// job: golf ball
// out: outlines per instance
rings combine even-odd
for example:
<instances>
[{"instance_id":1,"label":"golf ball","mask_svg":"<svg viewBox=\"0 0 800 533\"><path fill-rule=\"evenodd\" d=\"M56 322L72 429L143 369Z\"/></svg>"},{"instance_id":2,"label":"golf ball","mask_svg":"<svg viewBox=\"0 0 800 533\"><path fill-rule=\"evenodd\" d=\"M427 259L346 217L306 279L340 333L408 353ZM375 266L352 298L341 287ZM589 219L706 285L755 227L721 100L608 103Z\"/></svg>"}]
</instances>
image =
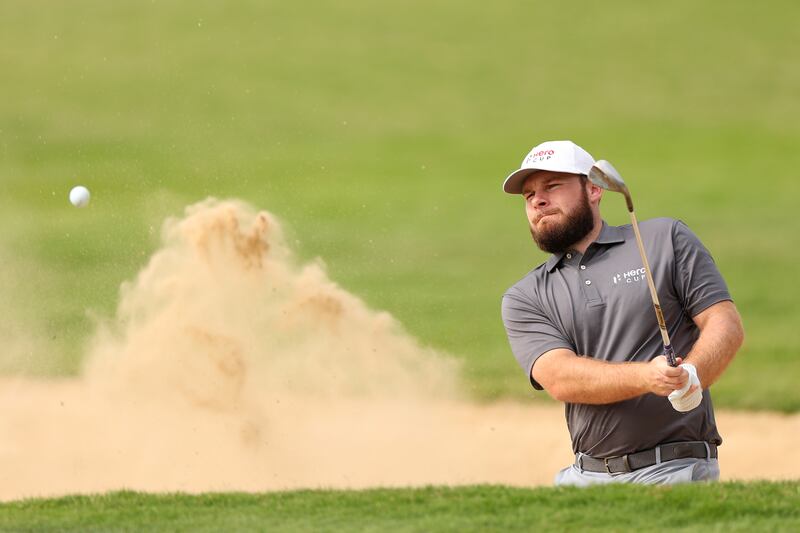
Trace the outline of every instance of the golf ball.
<instances>
[{"instance_id":1,"label":"golf ball","mask_svg":"<svg viewBox=\"0 0 800 533\"><path fill-rule=\"evenodd\" d=\"M89 204L90 198L90 194L89 190L85 187L80 185L73 188L72 189L69 194L69 199L71 203L75 206L80 208L85 207Z\"/></svg>"}]
</instances>

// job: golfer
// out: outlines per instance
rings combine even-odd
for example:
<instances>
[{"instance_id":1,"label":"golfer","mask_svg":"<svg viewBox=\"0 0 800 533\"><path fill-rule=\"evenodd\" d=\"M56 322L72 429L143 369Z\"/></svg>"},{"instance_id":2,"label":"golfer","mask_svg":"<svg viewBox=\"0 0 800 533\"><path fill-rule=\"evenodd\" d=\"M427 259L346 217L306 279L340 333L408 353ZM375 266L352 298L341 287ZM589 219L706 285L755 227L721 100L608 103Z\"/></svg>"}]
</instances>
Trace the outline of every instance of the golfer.
<instances>
[{"instance_id":1,"label":"golfer","mask_svg":"<svg viewBox=\"0 0 800 533\"><path fill-rule=\"evenodd\" d=\"M588 485L613 482L666 484L719 480L718 449L722 441L715 422L709 387L719 378L744 340L742 322L710 253L682 221L664 218L641 222L640 229L659 299L679 365L672 368L667 362L632 226L610 226L601 218L600 205L604 191L586 178L595 159L571 141L549 141L536 146L504 183L504 192L522 195L532 238L540 249L553 255L510 288L502 298L502 316L512 351L535 389L544 390L563 403L575 458L575 463L560 471L555 478L556 485Z\"/></svg>"}]
</instances>

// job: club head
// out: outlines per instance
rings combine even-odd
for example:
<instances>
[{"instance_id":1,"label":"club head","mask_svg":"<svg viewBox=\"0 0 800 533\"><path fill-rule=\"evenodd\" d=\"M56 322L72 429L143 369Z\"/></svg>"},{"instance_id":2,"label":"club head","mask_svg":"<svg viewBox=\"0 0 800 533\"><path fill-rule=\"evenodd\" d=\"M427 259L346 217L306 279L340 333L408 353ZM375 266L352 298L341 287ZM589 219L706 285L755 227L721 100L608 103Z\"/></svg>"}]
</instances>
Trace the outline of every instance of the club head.
<instances>
[{"instance_id":1,"label":"club head","mask_svg":"<svg viewBox=\"0 0 800 533\"><path fill-rule=\"evenodd\" d=\"M604 189L623 194L625 197L629 212L633 212L633 206L629 191L619 172L607 160L597 160L588 173L589 180L594 184Z\"/></svg>"},{"instance_id":2,"label":"club head","mask_svg":"<svg viewBox=\"0 0 800 533\"><path fill-rule=\"evenodd\" d=\"M592 167L588 176L591 181L596 185L611 191L623 193L627 188L619 172L607 160L598 160Z\"/></svg>"}]
</instances>

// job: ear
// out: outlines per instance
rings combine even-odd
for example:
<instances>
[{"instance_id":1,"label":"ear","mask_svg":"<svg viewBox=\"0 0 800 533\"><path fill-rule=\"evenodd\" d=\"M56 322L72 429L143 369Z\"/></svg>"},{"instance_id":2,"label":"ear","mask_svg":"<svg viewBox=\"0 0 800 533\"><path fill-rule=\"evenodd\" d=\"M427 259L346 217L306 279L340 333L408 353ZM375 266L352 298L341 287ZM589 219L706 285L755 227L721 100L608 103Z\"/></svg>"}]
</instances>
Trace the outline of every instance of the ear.
<instances>
[{"instance_id":1,"label":"ear","mask_svg":"<svg viewBox=\"0 0 800 533\"><path fill-rule=\"evenodd\" d=\"M596 185L591 182L588 182L588 195L590 203L599 203L602 197L604 190L600 187Z\"/></svg>"}]
</instances>

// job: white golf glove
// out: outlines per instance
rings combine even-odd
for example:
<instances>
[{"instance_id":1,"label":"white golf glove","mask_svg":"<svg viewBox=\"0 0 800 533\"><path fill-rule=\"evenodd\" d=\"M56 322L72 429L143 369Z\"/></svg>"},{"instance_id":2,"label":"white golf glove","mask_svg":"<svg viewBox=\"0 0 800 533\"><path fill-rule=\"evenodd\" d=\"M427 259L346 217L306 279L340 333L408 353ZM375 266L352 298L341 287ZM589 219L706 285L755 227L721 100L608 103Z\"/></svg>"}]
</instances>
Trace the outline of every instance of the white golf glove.
<instances>
[{"instance_id":1,"label":"white golf glove","mask_svg":"<svg viewBox=\"0 0 800 533\"><path fill-rule=\"evenodd\" d=\"M675 410L681 412L688 412L700 405L703 397L702 392L702 387L699 380L695 366L689 363L685 363L679 366L688 372L689 378L685 386L681 390L676 390L669 394L668 398ZM695 391L687 395L688 390L694 385L698 386Z\"/></svg>"}]
</instances>

